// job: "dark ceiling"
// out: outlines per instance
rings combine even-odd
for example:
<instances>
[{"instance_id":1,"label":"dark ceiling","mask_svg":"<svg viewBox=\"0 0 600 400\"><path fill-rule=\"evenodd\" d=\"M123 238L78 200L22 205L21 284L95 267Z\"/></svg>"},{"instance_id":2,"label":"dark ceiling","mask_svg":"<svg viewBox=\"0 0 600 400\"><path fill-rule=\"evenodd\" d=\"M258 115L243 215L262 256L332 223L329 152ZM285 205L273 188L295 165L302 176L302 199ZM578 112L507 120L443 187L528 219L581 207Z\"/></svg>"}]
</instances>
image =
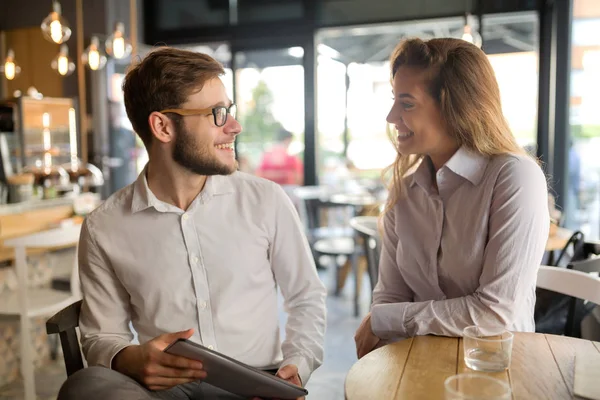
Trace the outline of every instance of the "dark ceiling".
<instances>
[{"instance_id":1,"label":"dark ceiling","mask_svg":"<svg viewBox=\"0 0 600 400\"><path fill-rule=\"evenodd\" d=\"M386 61L397 44L402 38L415 37L426 39L437 37L461 37L465 21L463 17L434 20L406 22L400 23L322 29L317 35L318 51L320 56L330 57L345 63L378 63ZM539 39L537 14L533 12L521 13L486 15L483 20L484 51L488 54L496 54L529 51L537 51ZM302 63L302 48L288 49L263 50L240 52L236 55L236 66L240 68L249 67L260 68L284 65L296 65ZM209 53L227 66L231 65L231 55L227 45L219 44L186 46L195 50ZM477 25L477 20L473 17L472 22Z\"/></svg>"}]
</instances>

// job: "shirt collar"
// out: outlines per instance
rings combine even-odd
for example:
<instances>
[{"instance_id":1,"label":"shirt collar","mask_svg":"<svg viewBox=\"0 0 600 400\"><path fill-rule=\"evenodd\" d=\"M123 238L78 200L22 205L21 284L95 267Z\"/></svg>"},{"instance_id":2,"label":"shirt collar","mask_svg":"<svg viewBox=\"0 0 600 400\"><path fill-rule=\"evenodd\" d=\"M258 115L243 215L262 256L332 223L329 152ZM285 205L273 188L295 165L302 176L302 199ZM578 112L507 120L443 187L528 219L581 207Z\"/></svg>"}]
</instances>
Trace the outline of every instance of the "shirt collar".
<instances>
[{"instance_id":1,"label":"shirt collar","mask_svg":"<svg viewBox=\"0 0 600 400\"><path fill-rule=\"evenodd\" d=\"M133 196L131 209L133 213L139 212L151 207L161 211L165 209L166 204L158 199L150 189L148 185L146 174L147 170L147 164L135 182L133 188ZM208 177L203 189L199 196L205 201L215 196L232 193L235 191L231 176L213 175Z\"/></svg>"},{"instance_id":2,"label":"shirt collar","mask_svg":"<svg viewBox=\"0 0 600 400\"><path fill-rule=\"evenodd\" d=\"M474 185L478 185L483 177L489 159L484 156L468 150L462 145L451 158L446 163L442 168L447 168L456 174L471 182ZM429 157L425 156L415 172L410 186L417 184L423 188L427 189L431 184L433 166Z\"/></svg>"},{"instance_id":3,"label":"shirt collar","mask_svg":"<svg viewBox=\"0 0 600 400\"><path fill-rule=\"evenodd\" d=\"M445 165L448 168L456 174L461 176L469 181L474 185L478 185L482 179L489 160L489 158L480 154L470 151L463 146L462 145Z\"/></svg>"}]
</instances>

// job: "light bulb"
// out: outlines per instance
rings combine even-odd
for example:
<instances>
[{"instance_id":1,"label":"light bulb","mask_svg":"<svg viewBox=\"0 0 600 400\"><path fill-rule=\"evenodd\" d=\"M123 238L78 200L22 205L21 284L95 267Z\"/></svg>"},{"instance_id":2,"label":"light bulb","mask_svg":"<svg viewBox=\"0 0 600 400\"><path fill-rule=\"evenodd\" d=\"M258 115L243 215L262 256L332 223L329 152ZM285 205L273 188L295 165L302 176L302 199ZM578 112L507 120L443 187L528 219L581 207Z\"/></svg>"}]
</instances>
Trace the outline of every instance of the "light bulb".
<instances>
[{"instance_id":1,"label":"light bulb","mask_svg":"<svg viewBox=\"0 0 600 400\"><path fill-rule=\"evenodd\" d=\"M50 27L50 35L52 39L55 43L61 43L62 39L62 25L59 20L55 20L51 22Z\"/></svg>"},{"instance_id":2,"label":"light bulb","mask_svg":"<svg viewBox=\"0 0 600 400\"><path fill-rule=\"evenodd\" d=\"M71 37L71 30L65 18L61 14L61 7L59 1L53 1L53 11L45 18L41 24L41 28L44 36L49 41L60 44L65 42Z\"/></svg>"},{"instance_id":3,"label":"light bulb","mask_svg":"<svg viewBox=\"0 0 600 400\"><path fill-rule=\"evenodd\" d=\"M64 76L65 75L68 73L68 57L61 55L58 59L58 70L59 74Z\"/></svg>"},{"instance_id":4,"label":"light bulb","mask_svg":"<svg viewBox=\"0 0 600 400\"><path fill-rule=\"evenodd\" d=\"M105 55L101 52L99 44L99 39L95 36L91 38L91 42L87 49L83 53L81 58L83 63L88 65L90 69L95 71L101 69L105 66L107 60Z\"/></svg>"},{"instance_id":5,"label":"light bulb","mask_svg":"<svg viewBox=\"0 0 600 400\"><path fill-rule=\"evenodd\" d=\"M122 37L118 37L113 40L113 53L114 57L119 59L123 57L125 53L125 45L124 40Z\"/></svg>"},{"instance_id":6,"label":"light bulb","mask_svg":"<svg viewBox=\"0 0 600 400\"><path fill-rule=\"evenodd\" d=\"M120 59L127 57L131 53L132 49L131 43L124 37L124 24L119 21L116 25L115 31L110 35L106 41L105 45L107 53L115 58Z\"/></svg>"},{"instance_id":7,"label":"light bulb","mask_svg":"<svg viewBox=\"0 0 600 400\"><path fill-rule=\"evenodd\" d=\"M100 56L98 51L97 50L93 50L92 52L91 50L88 56L88 62L91 70L97 70L99 66L100 62Z\"/></svg>"},{"instance_id":8,"label":"light bulb","mask_svg":"<svg viewBox=\"0 0 600 400\"><path fill-rule=\"evenodd\" d=\"M14 51L9 48L4 64L0 66L0 72L3 72L7 80L12 80L16 78L20 74L21 68L17 64L14 58Z\"/></svg>"},{"instance_id":9,"label":"light bulb","mask_svg":"<svg viewBox=\"0 0 600 400\"><path fill-rule=\"evenodd\" d=\"M14 62L8 61L5 64L5 75L8 80L10 80L14 79L16 75L15 66Z\"/></svg>"},{"instance_id":10,"label":"light bulb","mask_svg":"<svg viewBox=\"0 0 600 400\"><path fill-rule=\"evenodd\" d=\"M72 61L68 56L68 48L66 45L62 45L60 48L59 54L55 57L51 64L51 68L55 70L59 75L63 76L67 76L71 74L75 69L75 65Z\"/></svg>"}]
</instances>

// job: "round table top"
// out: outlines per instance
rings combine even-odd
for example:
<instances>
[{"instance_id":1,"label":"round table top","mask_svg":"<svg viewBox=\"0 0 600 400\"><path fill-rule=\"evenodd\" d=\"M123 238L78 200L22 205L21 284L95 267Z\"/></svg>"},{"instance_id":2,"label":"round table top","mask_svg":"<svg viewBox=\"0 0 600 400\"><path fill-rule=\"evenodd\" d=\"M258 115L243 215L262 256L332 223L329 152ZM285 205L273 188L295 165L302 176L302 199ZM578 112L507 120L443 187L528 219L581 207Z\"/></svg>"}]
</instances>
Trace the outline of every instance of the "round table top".
<instances>
[{"instance_id":1,"label":"round table top","mask_svg":"<svg viewBox=\"0 0 600 400\"><path fill-rule=\"evenodd\" d=\"M345 395L347 400L379 399L444 399L444 382L447 377L460 373L469 372L489 375L503 380L509 383L513 392L513 399L573 399L574 363L576 354L594 352L600 353L600 343L570 337L533 333L515 333L511 359L511 365L508 371L497 373L474 372L464 365L462 338L456 338L433 336L419 336L384 346L370 353L355 363L348 373L345 383Z\"/></svg>"}]
</instances>

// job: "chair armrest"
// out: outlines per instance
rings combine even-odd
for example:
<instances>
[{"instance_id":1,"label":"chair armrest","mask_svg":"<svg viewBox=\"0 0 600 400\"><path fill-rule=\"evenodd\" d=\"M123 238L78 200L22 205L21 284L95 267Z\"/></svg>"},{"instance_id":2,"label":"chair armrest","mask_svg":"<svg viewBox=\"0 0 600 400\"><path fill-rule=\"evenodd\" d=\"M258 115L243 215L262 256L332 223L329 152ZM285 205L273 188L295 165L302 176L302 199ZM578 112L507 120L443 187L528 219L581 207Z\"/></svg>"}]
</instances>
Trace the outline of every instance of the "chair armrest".
<instances>
[{"instance_id":1,"label":"chair armrest","mask_svg":"<svg viewBox=\"0 0 600 400\"><path fill-rule=\"evenodd\" d=\"M54 334L58 333L65 332L70 329L78 327L79 323L79 316L82 303L82 299L66 307L47 320L46 324L46 328L47 334Z\"/></svg>"}]
</instances>

